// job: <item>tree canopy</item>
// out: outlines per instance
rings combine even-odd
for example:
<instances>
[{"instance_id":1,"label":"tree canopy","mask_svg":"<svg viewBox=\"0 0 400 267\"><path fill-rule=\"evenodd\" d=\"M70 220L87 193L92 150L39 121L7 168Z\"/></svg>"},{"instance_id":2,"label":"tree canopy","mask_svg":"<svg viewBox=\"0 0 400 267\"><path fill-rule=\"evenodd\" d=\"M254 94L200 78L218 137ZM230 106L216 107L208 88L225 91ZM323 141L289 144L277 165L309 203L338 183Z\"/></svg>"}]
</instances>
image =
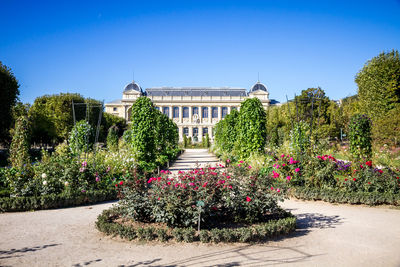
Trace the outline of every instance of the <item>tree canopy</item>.
<instances>
[{"instance_id":1,"label":"tree canopy","mask_svg":"<svg viewBox=\"0 0 400 267\"><path fill-rule=\"evenodd\" d=\"M393 50L387 53L384 52L368 61L356 76L355 80L358 86L358 97L359 97L361 113L365 113L374 121L379 119L386 115L386 113L394 108L397 103L400 103L400 60L399 53L397 50Z\"/></svg>"},{"instance_id":2,"label":"tree canopy","mask_svg":"<svg viewBox=\"0 0 400 267\"><path fill-rule=\"evenodd\" d=\"M12 113L12 109L18 99L19 93L19 84L11 69L3 64L0 60L0 142L5 142L9 141L9 131L12 125L13 120Z\"/></svg>"}]
</instances>

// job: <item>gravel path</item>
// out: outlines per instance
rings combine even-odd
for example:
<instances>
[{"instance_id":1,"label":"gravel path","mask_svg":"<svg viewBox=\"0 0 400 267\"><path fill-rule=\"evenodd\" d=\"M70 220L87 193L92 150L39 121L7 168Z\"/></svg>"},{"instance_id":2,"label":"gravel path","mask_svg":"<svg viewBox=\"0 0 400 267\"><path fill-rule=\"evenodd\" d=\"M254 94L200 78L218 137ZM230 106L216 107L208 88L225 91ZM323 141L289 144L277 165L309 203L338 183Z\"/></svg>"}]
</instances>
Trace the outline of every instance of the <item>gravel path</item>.
<instances>
[{"instance_id":1,"label":"gravel path","mask_svg":"<svg viewBox=\"0 0 400 267\"><path fill-rule=\"evenodd\" d=\"M97 216L102 210L112 206L112 202L89 206L43 211L0 214L0 266L227 266L267 266L271 265L306 266L400 266L400 210L383 207L376 208L346 205L334 205L322 202L309 202L288 200L281 205L298 216L299 229L289 237L257 245L241 244L230 245L226 244L211 245L204 244L150 243L130 242L116 238L106 237L95 229L94 224ZM196 153L205 165L208 161L217 162L216 158L207 156L207 150L187 150L176 164L181 163L181 167L190 166L196 159Z\"/></svg>"}]
</instances>

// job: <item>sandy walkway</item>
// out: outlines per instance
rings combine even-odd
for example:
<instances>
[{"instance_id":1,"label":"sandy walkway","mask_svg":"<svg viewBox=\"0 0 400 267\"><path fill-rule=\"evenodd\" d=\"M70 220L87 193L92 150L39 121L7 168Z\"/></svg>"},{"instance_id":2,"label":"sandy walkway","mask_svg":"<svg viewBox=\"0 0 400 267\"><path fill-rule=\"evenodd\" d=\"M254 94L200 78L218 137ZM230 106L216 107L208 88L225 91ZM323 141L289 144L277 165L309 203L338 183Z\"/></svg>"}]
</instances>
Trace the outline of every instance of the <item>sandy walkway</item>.
<instances>
[{"instance_id":1,"label":"sandy walkway","mask_svg":"<svg viewBox=\"0 0 400 267\"><path fill-rule=\"evenodd\" d=\"M112 203L64 209L32 212L0 214L0 266L7 266L207 266L261 266L278 265L303 266L400 266L400 209L395 209L340 205L336 205L320 202L285 201L283 206L299 216L299 230L288 238L259 245L236 244L232 245L221 244L215 245L191 244L169 244L128 242L117 238L105 237L95 229L94 224L97 216L103 209L110 207ZM207 157L206 151L196 150L184 154L180 163L189 165L195 158L185 158L196 154L206 161L215 161L216 159Z\"/></svg>"}]
</instances>

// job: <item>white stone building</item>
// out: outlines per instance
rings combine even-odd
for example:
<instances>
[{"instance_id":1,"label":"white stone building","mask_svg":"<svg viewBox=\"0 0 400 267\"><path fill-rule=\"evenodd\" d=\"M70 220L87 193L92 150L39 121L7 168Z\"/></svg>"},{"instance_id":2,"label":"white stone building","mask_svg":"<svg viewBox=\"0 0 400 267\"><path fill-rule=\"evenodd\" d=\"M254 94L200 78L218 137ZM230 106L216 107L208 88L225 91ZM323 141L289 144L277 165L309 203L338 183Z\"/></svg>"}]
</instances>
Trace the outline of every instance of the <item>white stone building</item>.
<instances>
[{"instance_id":1,"label":"white stone building","mask_svg":"<svg viewBox=\"0 0 400 267\"><path fill-rule=\"evenodd\" d=\"M213 129L214 125L234 109L239 109L241 102L248 98L257 97L266 109L271 103L269 98L269 94L266 86L258 81L257 83L253 85L249 92L243 88L219 87L167 87L147 88L144 92L138 84L133 81L126 86L123 92L122 99L105 104L105 112L116 115L125 119L129 124L132 105L139 96L148 96L152 101L155 107L168 116L176 123L179 129L179 137L181 141L184 133L195 141L201 141L202 137L208 133L211 139L213 139Z\"/></svg>"}]
</instances>

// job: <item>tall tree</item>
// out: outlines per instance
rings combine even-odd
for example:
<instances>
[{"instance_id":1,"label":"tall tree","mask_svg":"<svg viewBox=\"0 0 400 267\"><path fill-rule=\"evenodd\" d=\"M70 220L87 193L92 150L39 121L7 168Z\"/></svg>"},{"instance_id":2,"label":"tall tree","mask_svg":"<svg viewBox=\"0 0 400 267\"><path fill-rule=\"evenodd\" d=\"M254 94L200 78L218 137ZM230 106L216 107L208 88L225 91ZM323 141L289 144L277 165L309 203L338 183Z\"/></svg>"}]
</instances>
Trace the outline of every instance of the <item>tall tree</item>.
<instances>
[{"instance_id":1,"label":"tall tree","mask_svg":"<svg viewBox=\"0 0 400 267\"><path fill-rule=\"evenodd\" d=\"M256 98L250 98L242 102L238 118L236 132L237 136L237 140L235 144L235 149L242 158L246 158L250 156L251 153L263 151L266 143L266 113L264 109L260 100Z\"/></svg>"},{"instance_id":2,"label":"tall tree","mask_svg":"<svg viewBox=\"0 0 400 267\"><path fill-rule=\"evenodd\" d=\"M358 86L358 95L360 103L361 112L367 114L374 121L379 119L386 115L387 112L393 109L396 105L396 103L400 103L400 60L399 53L397 50L393 50L387 53L384 52L368 61L356 76L355 80Z\"/></svg>"},{"instance_id":3,"label":"tall tree","mask_svg":"<svg viewBox=\"0 0 400 267\"><path fill-rule=\"evenodd\" d=\"M13 120L12 113L12 109L18 99L19 93L19 84L12 71L10 68L2 64L0 60L0 142L7 142L9 139L9 130L12 124Z\"/></svg>"}]
</instances>

